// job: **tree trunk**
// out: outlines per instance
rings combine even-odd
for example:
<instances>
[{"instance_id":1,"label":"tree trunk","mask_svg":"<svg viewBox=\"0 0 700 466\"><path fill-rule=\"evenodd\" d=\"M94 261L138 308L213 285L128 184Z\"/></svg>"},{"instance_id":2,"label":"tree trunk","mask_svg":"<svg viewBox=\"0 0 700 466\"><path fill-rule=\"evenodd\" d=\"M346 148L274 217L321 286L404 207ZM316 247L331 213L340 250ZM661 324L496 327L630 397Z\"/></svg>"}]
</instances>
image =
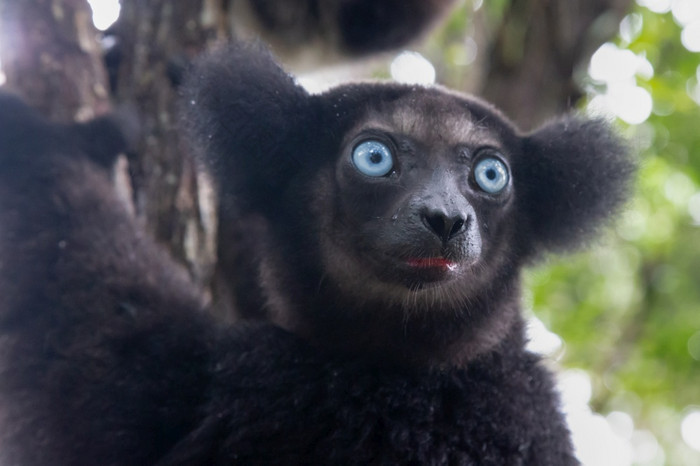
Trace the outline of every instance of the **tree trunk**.
<instances>
[{"instance_id":1,"label":"tree trunk","mask_svg":"<svg viewBox=\"0 0 700 466\"><path fill-rule=\"evenodd\" d=\"M487 53L487 67L481 88L481 95L498 106L524 129L532 129L554 115L568 111L583 95L577 78L587 70L581 68L586 65L597 47L617 34L619 22L632 4L632 0L512 0L507 7L501 24L491 39Z\"/></svg>"},{"instance_id":2,"label":"tree trunk","mask_svg":"<svg viewBox=\"0 0 700 466\"><path fill-rule=\"evenodd\" d=\"M176 257L187 266L194 280L205 286L209 284L215 261L216 220L211 188L206 178L199 174L180 137L177 114L178 98L177 85L188 62L205 49L217 38L225 34L216 19L224 17L221 2L197 0L185 2L174 2L166 0L124 2L120 18L114 30L119 41L120 58L115 91L116 101L120 104L135 108L141 119L139 123L141 131L135 157L130 160L130 171L133 184L135 210L149 231L166 244Z\"/></svg>"},{"instance_id":3,"label":"tree trunk","mask_svg":"<svg viewBox=\"0 0 700 466\"><path fill-rule=\"evenodd\" d=\"M101 50L96 39L98 32L93 26L91 10L85 0L0 0L0 58L7 80L5 87L22 96L32 106L53 120L67 122L78 120L85 120L108 111L110 106L105 71L102 65Z\"/></svg>"}]
</instances>

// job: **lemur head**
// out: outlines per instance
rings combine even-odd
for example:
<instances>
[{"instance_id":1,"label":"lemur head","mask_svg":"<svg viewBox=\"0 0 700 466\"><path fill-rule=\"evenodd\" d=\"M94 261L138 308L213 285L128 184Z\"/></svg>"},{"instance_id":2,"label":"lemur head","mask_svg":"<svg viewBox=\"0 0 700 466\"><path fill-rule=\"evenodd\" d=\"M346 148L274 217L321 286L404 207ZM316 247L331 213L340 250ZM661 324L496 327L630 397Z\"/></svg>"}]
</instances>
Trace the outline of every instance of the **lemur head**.
<instances>
[{"instance_id":1,"label":"lemur head","mask_svg":"<svg viewBox=\"0 0 700 466\"><path fill-rule=\"evenodd\" d=\"M514 255L513 226L514 186L510 159L519 142L511 126L495 112L481 104L438 89L373 85L373 98L366 99L339 139L333 165L318 177L316 198L327 200L315 210L322 221L319 240L326 273L336 281L339 287L361 299L383 301L385 305L397 304L409 311L431 308L431 312L452 311L477 294ZM345 105L344 95L354 95L360 88L338 88L325 96L338 109ZM333 191L332 200L323 195L324 191Z\"/></svg>"},{"instance_id":2,"label":"lemur head","mask_svg":"<svg viewBox=\"0 0 700 466\"><path fill-rule=\"evenodd\" d=\"M438 338L477 341L478 351L502 338L517 314L517 282L520 266L549 251L562 251L579 245L622 203L633 167L624 145L604 122L573 117L560 119L531 134L522 134L499 112L483 101L440 88L373 83L345 85L319 95L308 95L262 51L240 45L206 58L189 86L189 121L199 144L218 179L224 222L233 221L245 232L247 222L264 224L250 231L259 236L260 282L274 317L281 324L304 333L320 333L343 339L341 327L357 327L353 337L365 346L393 346L387 333L404 331L407 341ZM365 328L366 338L358 338L359 328Z\"/></svg>"}]
</instances>

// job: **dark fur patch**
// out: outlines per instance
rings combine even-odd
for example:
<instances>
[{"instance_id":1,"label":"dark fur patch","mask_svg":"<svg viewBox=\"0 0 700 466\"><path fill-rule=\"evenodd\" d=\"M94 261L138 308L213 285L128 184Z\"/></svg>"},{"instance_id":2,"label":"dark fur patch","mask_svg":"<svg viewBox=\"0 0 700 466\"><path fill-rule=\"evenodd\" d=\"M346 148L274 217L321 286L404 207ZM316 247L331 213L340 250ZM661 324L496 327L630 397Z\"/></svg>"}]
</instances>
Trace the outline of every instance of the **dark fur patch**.
<instances>
[{"instance_id":1,"label":"dark fur patch","mask_svg":"<svg viewBox=\"0 0 700 466\"><path fill-rule=\"evenodd\" d=\"M418 38L432 27L454 4L455 0L344 0L340 1L328 0L248 0L254 21L258 23L267 37L284 47L309 45L318 42L324 44L334 44L339 53L355 56L386 51L401 47Z\"/></svg>"}]
</instances>

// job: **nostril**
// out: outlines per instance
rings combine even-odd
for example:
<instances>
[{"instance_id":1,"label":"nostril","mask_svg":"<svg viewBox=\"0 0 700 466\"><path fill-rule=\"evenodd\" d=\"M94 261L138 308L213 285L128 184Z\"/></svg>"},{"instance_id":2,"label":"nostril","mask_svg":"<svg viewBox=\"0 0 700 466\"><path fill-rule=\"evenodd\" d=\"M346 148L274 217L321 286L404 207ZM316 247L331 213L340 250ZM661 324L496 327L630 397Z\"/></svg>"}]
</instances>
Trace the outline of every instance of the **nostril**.
<instances>
[{"instance_id":1,"label":"nostril","mask_svg":"<svg viewBox=\"0 0 700 466\"><path fill-rule=\"evenodd\" d=\"M443 212L425 212L423 215L423 219L426 226L438 236L442 241L446 242L459 234L464 230L466 222L465 218L461 215L449 216Z\"/></svg>"},{"instance_id":2,"label":"nostril","mask_svg":"<svg viewBox=\"0 0 700 466\"><path fill-rule=\"evenodd\" d=\"M450 230L449 231L449 239L450 239L459 233L463 228L465 224L465 220L460 217L461 218L457 218L453 219L453 224Z\"/></svg>"},{"instance_id":3,"label":"nostril","mask_svg":"<svg viewBox=\"0 0 700 466\"><path fill-rule=\"evenodd\" d=\"M440 237L444 237L445 227L445 219L442 215L438 214L430 214L424 216L425 222L430 229Z\"/></svg>"}]
</instances>

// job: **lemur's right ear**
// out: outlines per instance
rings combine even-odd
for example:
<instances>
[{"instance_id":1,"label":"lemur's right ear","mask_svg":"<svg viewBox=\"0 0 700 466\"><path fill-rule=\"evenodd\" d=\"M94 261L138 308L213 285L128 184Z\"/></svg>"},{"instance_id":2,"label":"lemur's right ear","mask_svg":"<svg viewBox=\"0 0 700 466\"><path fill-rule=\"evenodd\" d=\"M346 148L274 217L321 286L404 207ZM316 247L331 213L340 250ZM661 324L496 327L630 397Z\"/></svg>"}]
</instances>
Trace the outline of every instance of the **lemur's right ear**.
<instances>
[{"instance_id":1,"label":"lemur's right ear","mask_svg":"<svg viewBox=\"0 0 700 466\"><path fill-rule=\"evenodd\" d=\"M557 252L581 246L599 226L614 215L628 197L636 166L630 154L629 148L606 120L568 116L547 124L524 139L524 157L515 163L514 174L520 194L517 199L520 204L518 211L524 214L523 226L529 228L531 241L527 248L535 253L548 251Z\"/></svg>"},{"instance_id":2,"label":"lemur's right ear","mask_svg":"<svg viewBox=\"0 0 700 466\"><path fill-rule=\"evenodd\" d=\"M289 177L299 166L295 153L304 145L304 128L317 127L308 121L314 117L308 93L276 63L269 52L259 44L235 43L216 50L200 58L187 78L183 89L185 122L196 147L203 159L211 168L223 195L234 195L239 203L254 208L258 200L268 199L281 191Z\"/></svg>"}]
</instances>

